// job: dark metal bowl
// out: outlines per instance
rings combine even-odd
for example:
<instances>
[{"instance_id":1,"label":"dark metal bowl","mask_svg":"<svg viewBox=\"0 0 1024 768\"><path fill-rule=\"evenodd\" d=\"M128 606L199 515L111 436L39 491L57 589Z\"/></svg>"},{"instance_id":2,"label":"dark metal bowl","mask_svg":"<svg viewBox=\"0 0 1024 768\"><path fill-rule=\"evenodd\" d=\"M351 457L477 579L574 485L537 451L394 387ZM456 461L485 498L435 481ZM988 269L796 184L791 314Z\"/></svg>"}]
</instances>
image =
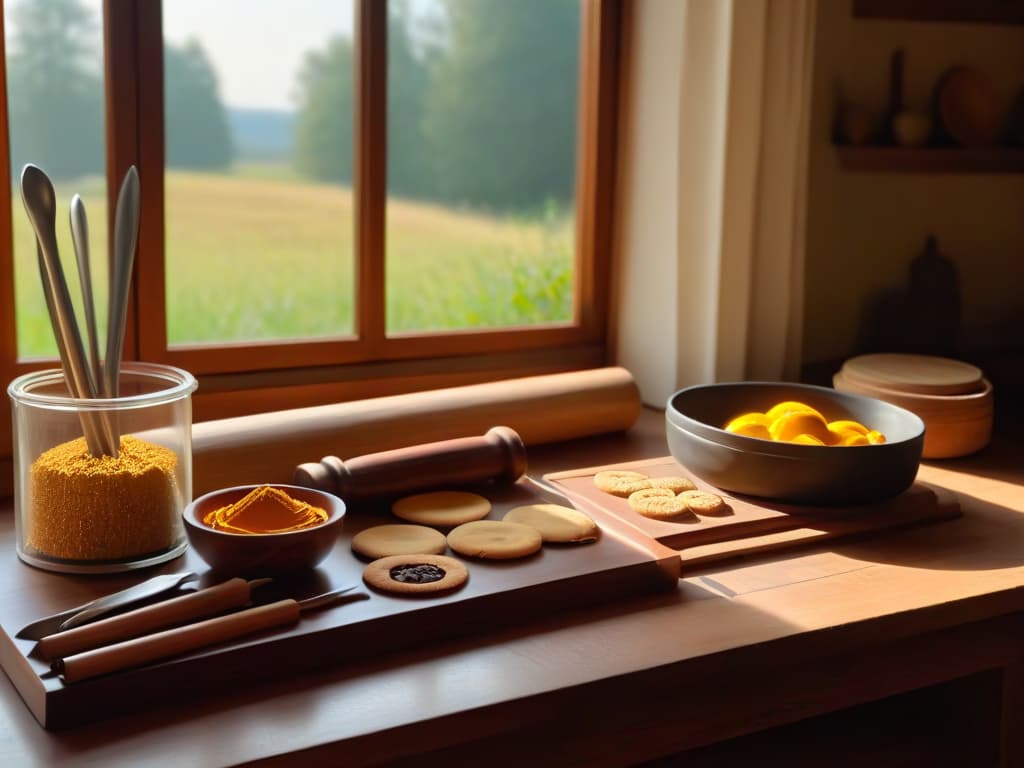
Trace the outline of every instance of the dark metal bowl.
<instances>
[{"instance_id":1,"label":"dark metal bowl","mask_svg":"<svg viewBox=\"0 0 1024 768\"><path fill-rule=\"evenodd\" d=\"M239 500L260 484L222 489L203 495L187 505L183 513L186 534L191 545L213 570L233 575L259 575L312 568L324 560L334 547L341 532L346 508L344 502L335 495L323 491L291 485L269 484L294 498L324 509L328 514L327 521L317 526L288 532L264 534L245 534L216 530L202 523L202 518L209 512Z\"/></svg>"},{"instance_id":2,"label":"dark metal bowl","mask_svg":"<svg viewBox=\"0 0 1024 768\"><path fill-rule=\"evenodd\" d=\"M915 413L876 399L805 384L766 382L737 382L688 387L670 396L666 409L666 431L670 452L679 463L708 482L726 491L795 503L838 505L860 504L883 500L906 490L916 477L924 440L924 423ZM765 412L777 402L796 399L818 409L828 420L853 419L887 436L884 444L851 447L807 445L759 439L725 431L722 427L735 416L752 411Z\"/></svg>"}]
</instances>

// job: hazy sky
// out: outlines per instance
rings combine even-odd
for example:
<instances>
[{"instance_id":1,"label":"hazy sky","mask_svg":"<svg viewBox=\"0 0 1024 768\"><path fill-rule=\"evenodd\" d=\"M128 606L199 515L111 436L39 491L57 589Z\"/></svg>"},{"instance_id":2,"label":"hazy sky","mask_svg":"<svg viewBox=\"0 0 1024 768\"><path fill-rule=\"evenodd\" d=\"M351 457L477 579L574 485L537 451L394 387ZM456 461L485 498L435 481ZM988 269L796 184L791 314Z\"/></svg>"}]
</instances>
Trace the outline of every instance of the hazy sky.
<instances>
[{"instance_id":1,"label":"hazy sky","mask_svg":"<svg viewBox=\"0 0 1024 768\"><path fill-rule=\"evenodd\" d=\"M222 100L230 107L294 108L293 90L297 74L308 51L324 49L328 40L338 33L353 34L353 0L168 0L163 0L163 28L165 39L178 45L193 37L199 41L215 68ZM441 0L407 0L413 16L432 16L438 13ZM102 0L81 0L82 4L92 9L96 17L97 71L103 66L100 48ZM5 12L8 40L15 32L13 22Z\"/></svg>"},{"instance_id":2,"label":"hazy sky","mask_svg":"<svg viewBox=\"0 0 1024 768\"><path fill-rule=\"evenodd\" d=\"M353 6L351 0L292 0L284 4L278 0L163 0L164 37L177 45L191 37L199 40L216 69L222 98L228 107L257 107L285 109L295 107L292 98L295 78L306 52L312 49L322 49L330 37L341 32L352 34Z\"/></svg>"}]
</instances>

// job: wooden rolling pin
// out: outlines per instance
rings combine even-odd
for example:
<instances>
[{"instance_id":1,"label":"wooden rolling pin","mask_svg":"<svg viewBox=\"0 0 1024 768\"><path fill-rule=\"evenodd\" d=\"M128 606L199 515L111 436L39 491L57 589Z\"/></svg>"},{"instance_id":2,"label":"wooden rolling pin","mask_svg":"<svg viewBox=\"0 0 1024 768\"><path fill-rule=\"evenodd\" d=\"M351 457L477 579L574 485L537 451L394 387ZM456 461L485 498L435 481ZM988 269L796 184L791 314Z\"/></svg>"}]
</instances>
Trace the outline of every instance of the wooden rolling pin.
<instances>
[{"instance_id":1,"label":"wooden rolling pin","mask_svg":"<svg viewBox=\"0 0 1024 768\"><path fill-rule=\"evenodd\" d=\"M193 427L193 484L195 496L219 488L254 483L290 483L297 464L326 455L360 456L410 445L483 433L493 425L505 425L517 432L526 446L563 441L586 436L629 429L639 416L643 406L632 374L622 367L608 367L478 384L196 423Z\"/></svg>"},{"instance_id":2,"label":"wooden rolling pin","mask_svg":"<svg viewBox=\"0 0 1024 768\"><path fill-rule=\"evenodd\" d=\"M335 456L327 456L318 463L303 463L296 468L293 478L294 484L334 493L348 502L399 495L490 480L501 483L513 483L525 474L527 463L525 447L519 435L507 426L492 427L484 436L451 439L379 452L343 461Z\"/></svg>"}]
</instances>

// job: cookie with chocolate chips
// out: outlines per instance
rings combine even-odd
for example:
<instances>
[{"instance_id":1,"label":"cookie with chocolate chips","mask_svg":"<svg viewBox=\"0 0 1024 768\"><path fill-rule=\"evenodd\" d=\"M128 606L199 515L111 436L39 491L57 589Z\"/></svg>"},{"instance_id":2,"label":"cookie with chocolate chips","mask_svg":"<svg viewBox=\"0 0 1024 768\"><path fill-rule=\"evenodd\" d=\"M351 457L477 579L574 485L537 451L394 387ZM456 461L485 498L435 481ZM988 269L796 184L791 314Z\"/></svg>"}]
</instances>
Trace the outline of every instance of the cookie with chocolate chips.
<instances>
[{"instance_id":1,"label":"cookie with chocolate chips","mask_svg":"<svg viewBox=\"0 0 1024 768\"><path fill-rule=\"evenodd\" d=\"M404 595L436 594L458 589L468 581L468 570L462 562L454 558L441 555L423 554L397 555L379 558L368 565L363 572L363 579L369 587L382 591Z\"/></svg>"}]
</instances>

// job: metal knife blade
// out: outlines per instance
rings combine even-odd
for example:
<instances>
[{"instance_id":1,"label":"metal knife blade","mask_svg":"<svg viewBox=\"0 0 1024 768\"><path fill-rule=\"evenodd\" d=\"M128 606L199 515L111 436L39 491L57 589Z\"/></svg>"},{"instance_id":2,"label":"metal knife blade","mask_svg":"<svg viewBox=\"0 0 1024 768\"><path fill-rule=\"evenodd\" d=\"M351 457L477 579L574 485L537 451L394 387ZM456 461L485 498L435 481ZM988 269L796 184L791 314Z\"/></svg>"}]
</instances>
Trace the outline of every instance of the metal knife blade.
<instances>
[{"instance_id":1,"label":"metal knife blade","mask_svg":"<svg viewBox=\"0 0 1024 768\"><path fill-rule=\"evenodd\" d=\"M526 474L523 479L525 483L533 487L534 489L545 501L573 508L576 506L569 498L545 480L539 480Z\"/></svg>"},{"instance_id":2,"label":"metal knife blade","mask_svg":"<svg viewBox=\"0 0 1024 768\"><path fill-rule=\"evenodd\" d=\"M37 640L60 631L97 619L115 609L134 604L170 591L198 578L198 574L190 572L171 574L161 574L126 589L96 599L84 604L31 622L16 633L17 638Z\"/></svg>"},{"instance_id":3,"label":"metal knife blade","mask_svg":"<svg viewBox=\"0 0 1024 768\"><path fill-rule=\"evenodd\" d=\"M339 603L365 599L370 598L367 593L361 593L350 594L359 585L352 585L347 587L333 590L323 594L298 601L300 613L315 610L319 610Z\"/></svg>"}]
</instances>

